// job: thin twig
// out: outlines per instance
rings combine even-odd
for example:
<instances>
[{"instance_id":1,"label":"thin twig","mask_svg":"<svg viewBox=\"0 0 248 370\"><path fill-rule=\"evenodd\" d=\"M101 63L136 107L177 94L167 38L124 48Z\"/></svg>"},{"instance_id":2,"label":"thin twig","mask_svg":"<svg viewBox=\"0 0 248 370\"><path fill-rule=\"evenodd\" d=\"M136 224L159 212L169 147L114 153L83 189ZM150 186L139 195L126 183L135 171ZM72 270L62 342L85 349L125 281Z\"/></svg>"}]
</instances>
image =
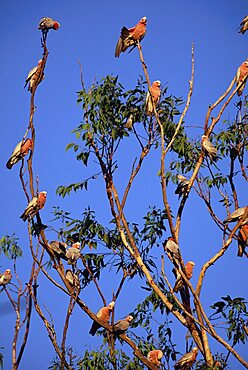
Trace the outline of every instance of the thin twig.
<instances>
[{"instance_id":1,"label":"thin twig","mask_svg":"<svg viewBox=\"0 0 248 370\"><path fill-rule=\"evenodd\" d=\"M183 120L189 108L193 91L194 79L194 70L195 72L194 65L194 44L192 44L192 61L191 78L189 82L189 90L185 107L181 115L174 134L171 140L167 146L164 152L164 158L165 156L173 144L174 141L178 133L183 122Z\"/></svg>"},{"instance_id":2,"label":"thin twig","mask_svg":"<svg viewBox=\"0 0 248 370\"><path fill-rule=\"evenodd\" d=\"M49 338L52 343L54 348L60 359L61 361L62 359L62 354L57 342L56 332L55 331L53 327L46 318L39 305L36 296L36 288L37 290L36 283L35 283L33 287L29 286L29 292L32 297L36 311L43 322L46 328L48 335ZM68 365L68 363L66 361L64 361L66 369L71 370L73 369Z\"/></svg>"},{"instance_id":3,"label":"thin twig","mask_svg":"<svg viewBox=\"0 0 248 370\"><path fill-rule=\"evenodd\" d=\"M86 269L90 275L93 281L100 296L103 302L103 305L106 306L106 300L101 290L96 278L94 276L92 272L88 266L82 254L81 256L80 256L83 263Z\"/></svg>"},{"instance_id":4,"label":"thin twig","mask_svg":"<svg viewBox=\"0 0 248 370\"><path fill-rule=\"evenodd\" d=\"M166 184L164 166L164 153L165 149L164 132L163 126L159 118L155 103L153 97L151 93L151 86L147 68L144 59L141 46L139 42L138 42L137 46L139 51L140 58L145 76L147 81L148 86L148 90L149 92L153 107L153 111L160 129L161 137L161 183L162 189L163 201L166 211L170 228L172 236L175 238L175 231L173 223L171 211L167 200Z\"/></svg>"}]
</instances>

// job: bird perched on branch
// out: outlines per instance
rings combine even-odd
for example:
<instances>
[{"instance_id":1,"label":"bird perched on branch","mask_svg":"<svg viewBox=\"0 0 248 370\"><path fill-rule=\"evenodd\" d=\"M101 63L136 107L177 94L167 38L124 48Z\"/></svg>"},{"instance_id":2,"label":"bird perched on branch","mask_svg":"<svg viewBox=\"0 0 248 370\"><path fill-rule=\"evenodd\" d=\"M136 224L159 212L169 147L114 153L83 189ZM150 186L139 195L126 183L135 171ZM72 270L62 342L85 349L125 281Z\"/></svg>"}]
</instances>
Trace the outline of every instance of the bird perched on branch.
<instances>
[{"instance_id":1,"label":"bird perched on branch","mask_svg":"<svg viewBox=\"0 0 248 370\"><path fill-rule=\"evenodd\" d=\"M56 257L61 258L65 260L67 260L66 253L67 244L63 242L59 241L51 241L49 244L49 246L53 251L56 256Z\"/></svg>"},{"instance_id":2,"label":"bird perched on branch","mask_svg":"<svg viewBox=\"0 0 248 370\"><path fill-rule=\"evenodd\" d=\"M178 245L175 241L175 240L172 236L168 238L164 246L164 249L166 253L170 254L170 255L174 260L178 265L179 263L179 261L178 260L180 256L179 246Z\"/></svg>"},{"instance_id":3,"label":"bird perched on branch","mask_svg":"<svg viewBox=\"0 0 248 370\"><path fill-rule=\"evenodd\" d=\"M158 104L161 92L160 85L161 87L161 82L158 80L157 80L153 82L150 89L151 91L151 95L149 91L148 92L146 98L146 114L151 117L154 111L151 96L152 95L155 105L155 106Z\"/></svg>"},{"instance_id":4,"label":"bird perched on branch","mask_svg":"<svg viewBox=\"0 0 248 370\"><path fill-rule=\"evenodd\" d=\"M215 161L213 160L217 159L217 150L210 141L206 135L202 135L202 146L205 151L208 155L211 161Z\"/></svg>"},{"instance_id":5,"label":"bird perched on branch","mask_svg":"<svg viewBox=\"0 0 248 370\"><path fill-rule=\"evenodd\" d=\"M38 62L38 65L32 68L29 72L25 82L24 89L29 83L28 89L31 93L33 92L33 88L39 84L44 78L44 73L42 72L41 71L43 63L43 61L41 58Z\"/></svg>"},{"instance_id":6,"label":"bird perched on branch","mask_svg":"<svg viewBox=\"0 0 248 370\"><path fill-rule=\"evenodd\" d=\"M242 257L245 252L245 248L247 247L248 243L248 226L247 224L245 225L240 227L240 229L238 235L238 254L236 254L240 257Z\"/></svg>"},{"instance_id":7,"label":"bird perched on branch","mask_svg":"<svg viewBox=\"0 0 248 370\"><path fill-rule=\"evenodd\" d=\"M237 209L228 216L223 222L224 225L228 224L230 222L235 222L239 221L246 212L248 206L244 207L242 207ZM248 221L248 216L244 221L243 219L242 225L245 225Z\"/></svg>"},{"instance_id":8,"label":"bird perched on branch","mask_svg":"<svg viewBox=\"0 0 248 370\"><path fill-rule=\"evenodd\" d=\"M6 164L7 169L11 169L15 163L16 164L19 161L24 158L33 147L33 143L32 139L29 138L24 141L19 142L16 146L9 159Z\"/></svg>"},{"instance_id":9,"label":"bird perched on branch","mask_svg":"<svg viewBox=\"0 0 248 370\"><path fill-rule=\"evenodd\" d=\"M4 286L8 284L11 281L12 277L11 271L10 269L6 269L4 273L2 274L0 274L0 286Z\"/></svg>"},{"instance_id":10,"label":"bird perched on branch","mask_svg":"<svg viewBox=\"0 0 248 370\"><path fill-rule=\"evenodd\" d=\"M129 47L133 46L133 48L129 51L130 53L137 44L137 42L139 42L144 38L146 31L146 27L147 19L148 18L144 17L137 23L137 25L129 29L124 26L121 31L121 34L116 46L115 53L115 57L119 57L121 53L121 52L125 52Z\"/></svg>"},{"instance_id":11,"label":"bird perched on branch","mask_svg":"<svg viewBox=\"0 0 248 370\"><path fill-rule=\"evenodd\" d=\"M124 125L124 127L130 130L132 129L133 125L133 114L131 113L128 117Z\"/></svg>"},{"instance_id":12,"label":"bird perched on branch","mask_svg":"<svg viewBox=\"0 0 248 370\"><path fill-rule=\"evenodd\" d=\"M116 335L123 334L129 327L130 323L133 319L133 316L129 315L124 319L120 320L118 320L113 326L113 330Z\"/></svg>"},{"instance_id":13,"label":"bird perched on branch","mask_svg":"<svg viewBox=\"0 0 248 370\"><path fill-rule=\"evenodd\" d=\"M182 195L186 195L188 193L188 189L189 181L185 176L179 174L177 175L179 182L179 183L175 191L176 192L174 193L179 195L179 199Z\"/></svg>"},{"instance_id":14,"label":"bird perched on branch","mask_svg":"<svg viewBox=\"0 0 248 370\"><path fill-rule=\"evenodd\" d=\"M180 273L177 269L175 269L174 267L173 272L176 278L175 287L174 285L173 291L177 292L183 287L184 283L184 281ZM188 280L190 280L193 274L193 269L195 265L196 264L192 261L190 261L186 263L185 268L185 274Z\"/></svg>"},{"instance_id":15,"label":"bird perched on branch","mask_svg":"<svg viewBox=\"0 0 248 370\"><path fill-rule=\"evenodd\" d=\"M239 85L248 75L248 59L241 64L237 71L236 76L236 84ZM240 96L241 96L243 91L245 87L246 82L244 82L237 91L237 95Z\"/></svg>"},{"instance_id":16,"label":"bird perched on branch","mask_svg":"<svg viewBox=\"0 0 248 370\"><path fill-rule=\"evenodd\" d=\"M78 275L77 275L74 273L69 269L67 269L66 272L65 277L68 281L72 287L77 287L75 288L80 289L80 283Z\"/></svg>"},{"instance_id":17,"label":"bird perched on branch","mask_svg":"<svg viewBox=\"0 0 248 370\"><path fill-rule=\"evenodd\" d=\"M24 222L25 221L29 218L30 219L32 219L38 212L40 210L44 207L46 200L47 192L45 191L43 191L38 194L38 197L35 196L28 204L22 215L19 217L22 218Z\"/></svg>"},{"instance_id":18,"label":"bird perched on branch","mask_svg":"<svg viewBox=\"0 0 248 370\"><path fill-rule=\"evenodd\" d=\"M100 309L97 313L96 316L100 319L105 323L108 323L110 318L111 313L114 307L115 303L113 300L112 302L110 302L108 306L105 306ZM95 321L93 321L91 328L89 332L92 336L94 336L96 332L101 326L100 324Z\"/></svg>"},{"instance_id":19,"label":"bird perched on branch","mask_svg":"<svg viewBox=\"0 0 248 370\"><path fill-rule=\"evenodd\" d=\"M56 21L49 17L44 17L40 20L38 28L40 30L42 30L43 35L46 35L50 29L58 30L59 27L60 29L60 23L57 21Z\"/></svg>"},{"instance_id":20,"label":"bird perched on branch","mask_svg":"<svg viewBox=\"0 0 248 370\"><path fill-rule=\"evenodd\" d=\"M177 370L187 370L191 369L192 365L195 363L198 352L198 348L196 347L194 347L191 351L187 353L178 361L176 363L174 366L174 369Z\"/></svg>"},{"instance_id":21,"label":"bird perched on branch","mask_svg":"<svg viewBox=\"0 0 248 370\"><path fill-rule=\"evenodd\" d=\"M80 244L79 242L75 242L71 247L67 249L66 254L67 259L68 257L68 264L75 264L76 262L80 257Z\"/></svg>"},{"instance_id":22,"label":"bird perched on branch","mask_svg":"<svg viewBox=\"0 0 248 370\"><path fill-rule=\"evenodd\" d=\"M125 116L126 120L124 124L124 128L126 128L130 131L133 127L134 123L140 120L140 115L141 111L139 106L134 105L136 104L131 104L129 103L126 107L127 111L127 115L125 111L125 113L124 118Z\"/></svg>"},{"instance_id":23,"label":"bird perched on branch","mask_svg":"<svg viewBox=\"0 0 248 370\"><path fill-rule=\"evenodd\" d=\"M152 350L151 352L150 350L147 356L147 359L153 364L157 366L160 366L161 362L159 361L161 360L163 356L163 352L160 350Z\"/></svg>"},{"instance_id":24,"label":"bird perched on branch","mask_svg":"<svg viewBox=\"0 0 248 370\"><path fill-rule=\"evenodd\" d=\"M213 370L223 370L223 368L220 362L218 361L216 361L213 366Z\"/></svg>"},{"instance_id":25,"label":"bird perched on branch","mask_svg":"<svg viewBox=\"0 0 248 370\"><path fill-rule=\"evenodd\" d=\"M241 23L240 24L240 28L239 33L240 33L244 34L248 29L248 16L245 16Z\"/></svg>"}]
</instances>

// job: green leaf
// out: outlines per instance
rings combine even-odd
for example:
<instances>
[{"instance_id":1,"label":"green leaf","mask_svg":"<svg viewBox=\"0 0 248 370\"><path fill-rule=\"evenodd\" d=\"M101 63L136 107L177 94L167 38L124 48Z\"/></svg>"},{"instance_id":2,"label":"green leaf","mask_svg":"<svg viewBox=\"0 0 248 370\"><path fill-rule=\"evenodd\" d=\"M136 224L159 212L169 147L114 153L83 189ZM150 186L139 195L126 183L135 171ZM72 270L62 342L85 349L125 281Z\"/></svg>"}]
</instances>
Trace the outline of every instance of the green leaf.
<instances>
[{"instance_id":1,"label":"green leaf","mask_svg":"<svg viewBox=\"0 0 248 370\"><path fill-rule=\"evenodd\" d=\"M65 151L66 150L67 151L75 145L74 143L69 143L66 147Z\"/></svg>"}]
</instances>

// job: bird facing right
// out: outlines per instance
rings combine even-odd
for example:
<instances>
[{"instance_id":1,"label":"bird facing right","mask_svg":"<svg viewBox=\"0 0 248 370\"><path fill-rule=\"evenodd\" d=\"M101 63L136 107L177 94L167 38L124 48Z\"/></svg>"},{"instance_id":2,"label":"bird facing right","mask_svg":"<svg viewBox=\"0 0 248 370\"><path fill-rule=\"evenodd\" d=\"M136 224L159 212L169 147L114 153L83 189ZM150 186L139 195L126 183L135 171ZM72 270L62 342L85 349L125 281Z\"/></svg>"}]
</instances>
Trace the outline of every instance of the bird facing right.
<instances>
[{"instance_id":1,"label":"bird facing right","mask_svg":"<svg viewBox=\"0 0 248 370\"><path fill-rule=\"evenodd\" d=\"M128 48L132 46L135 47L139 41L140 42L143 39L146 33L146 27L147 19L148 18L144 17L133 27L128 29L124 26L121 31L121 34L118 40L115 51L115 57L119 57L121 53L121 52L125 52Z\"/></svg>"}]
</instances>

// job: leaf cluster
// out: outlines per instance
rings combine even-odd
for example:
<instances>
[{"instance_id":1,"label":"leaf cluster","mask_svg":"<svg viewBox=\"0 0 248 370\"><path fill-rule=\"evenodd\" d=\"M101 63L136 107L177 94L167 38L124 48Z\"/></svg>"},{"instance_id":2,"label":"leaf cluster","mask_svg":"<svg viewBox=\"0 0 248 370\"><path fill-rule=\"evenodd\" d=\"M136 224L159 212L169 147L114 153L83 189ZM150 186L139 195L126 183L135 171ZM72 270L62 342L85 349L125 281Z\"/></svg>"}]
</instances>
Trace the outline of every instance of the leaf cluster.
<instances>
[{"instance_id":1,"label":"leaf cluster","mask_svg":"<svg viewBox=\"0 0 248 370\"><path fill-rule=\"evenodd\" d=\"M244 345L248 338L248 330L246 326L248 323L248 315L246 303L245 299L240 297L234 298L233 299L228 295L224 297L220 297L223 299L215 303L210 307L216 311L211 315L211 319L216 319L222 317L225 321L225 328L227 335L229 341L232 341L232 345L234 346L241 341Z\"/></svg>"},{"instance_id":2,"label":"leaf cluster","mask_svg":"<svg viewBox=\"0 0 248 370\"><path fill-rule=\"evenodd\" d=\"M22 250L18 244L19 238L16 237L14 232L11 236L7 235L1 238L0 241L0 254L3 252L7 258L16 260L15 259L22 256Z\"/></svg>"}]
</instances>

